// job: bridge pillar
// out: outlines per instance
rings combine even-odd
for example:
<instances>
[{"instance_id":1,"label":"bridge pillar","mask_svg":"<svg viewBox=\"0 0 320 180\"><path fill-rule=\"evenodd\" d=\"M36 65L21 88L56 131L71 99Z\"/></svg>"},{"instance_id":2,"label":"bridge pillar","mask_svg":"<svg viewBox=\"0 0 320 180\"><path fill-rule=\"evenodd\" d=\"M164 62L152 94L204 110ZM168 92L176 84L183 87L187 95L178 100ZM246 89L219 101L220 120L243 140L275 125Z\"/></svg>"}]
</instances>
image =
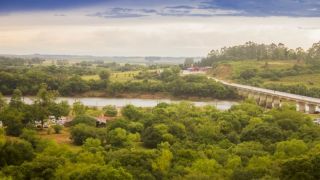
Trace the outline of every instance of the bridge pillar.
<instances>
[{"instance_id":1,"label":"bridge pillar","mask_svg":"<svg viewBox=\"0 0 320 180\"><path fill-rule=\"evenodd\" d=\"M242 90L243 92L243 96L247 98L250 92L247 90Z\"/></svg>"},{"instance_id":2,"label":"bridge pillar","mask_svg":"<svg viewBox=\"0 0 320 180\"><path fill-rule=\"evenodd\" d=\"M238 89L238 94L243 97L247 97L248 95L247 91L243 89Z\"/></svg>"},{"instance_id":3,"label":"bridge pillar","mask_svg":"<svg viewBox=\"0 0 320 180\"><path fill-rule=\"evenodd\" d=\"M260 96L259 105L265 107L266 106L267 96L264 94L260 94Z\"/></svg>"},{"instance_id":4,"label":"bridge pillar","mask_svg":"<svg viewBox=\"0 0 320 180\"><path fill-rule=\"evenodd\" d=\"M302 112L306 112L306 104L303 102L298 102L298 111Z\"/></svg>"},{"instance_id":5,"label":"bridge pillar","mask_svg":"<svg viewBox=\"0 0 320 180\"><path fill-rule=\"evenodd\" d=\"M270 110L273 106L273 97L271 96L267 96L266 101L266 108L270 108Z\"/></svg>"},{"instance_id":6,"label":"bridge pillar","mask_svg":"<svg viewBox=\"0 0 320 180\"><path fill-rule=\"evenodd\" d=\"M315 114L316 110L316 105L312 104L308 104L308 109L309 107L308 112L310 114Z\"/></svg>"},{"instance_id":7,"label":"bridge pillar","mask_svg":"<svg viewBox=\"0 0 320 180\"><path fill-rule=\"evenodd\" d=\"M273 108L280 108L281 104L280 98L278 97L274 97L273 100Z\"/></svg>"},{"instance_id":8,"label":"bridge pillar","mask_svg":"<svg viewBox=\"0 0 320 180\"><path fill-rule=\"evenodd\" d=\"M254 93L252 92L248 92L248 99L254 99Z\"/></svg>"},{"instance_id":9,"label":"bridge pillar","mask_svg":"<svg viewBox=\"0 0 320 180\"><path fill-rule=\"evenodd\" d=\"M242 90L237 88L238 95L243 96L243 94Z\"/></svg>"},{"instance_id":10,"label":"bridge pillar","mask_svg":"<svg viewBox=\"0 0 320 180\"><path fill-rule=\"evenodd\" d=\"M254 96L254 98L253 98L256 102L258 105L260 101L260 94L259 93L255 93Z\"/></svg>"}]
</instances>

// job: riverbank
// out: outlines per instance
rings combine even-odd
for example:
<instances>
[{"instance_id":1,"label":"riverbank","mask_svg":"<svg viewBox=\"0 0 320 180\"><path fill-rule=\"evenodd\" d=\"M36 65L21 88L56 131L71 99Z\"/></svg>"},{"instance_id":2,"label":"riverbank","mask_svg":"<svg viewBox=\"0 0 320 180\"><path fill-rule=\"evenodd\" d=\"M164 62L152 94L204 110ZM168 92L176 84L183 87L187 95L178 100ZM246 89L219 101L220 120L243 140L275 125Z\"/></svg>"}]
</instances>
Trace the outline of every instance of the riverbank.
<instances>
[{"instance_id":1,"label":"riverbank","mask_svg":"<svg viewBox=\"0 0 320 180\"><path fill-rule=\"evenodd\" d=\"M208 105L210 106L214 106L218 109L223 110L228 110L233 105L238 104L238 102L236 101L219 100L203 101L193 101L184 99L176 100L165 98L153 98L149 99L135 98L118 98L112 97L114 98L98 97L58 97L56 101L59 102L63 101L67 101L69 105L71 105L75 102L79 101L80 102L86 106L92 107L96 107L100 108L105 106L108 105L117 106L115 107L121 108L129 104L139 107L153 107L160 103L179 103L185 101L191 102L192 103L196 106L204 106ZM34 101L35 97L24 97L23 100L26 104L32 104ZM6 98L9 102L10 97L6 97Z\"/></svg>"},{"instance_id":2,"label":"riverbank","mask_svg":"<svg viewBox=\"0 0 320 180\"><path fill-rule=\"evenodd\" d=\"M92 91L88 92L71 96L67 96L69 97L78 98L84 98L88 97L93 98L120 98L139 99L167 99L179 101L183 100L188 101L207 101L205 102L212 101L237 101L241 100L236 98L234 99L218 99L210 97L189 96L173 96L172 94L163 92L161 93L133 93L131 92L127 93L123 93L111 94L106 92L98 91Z\"/></svg>"}]
</instances>

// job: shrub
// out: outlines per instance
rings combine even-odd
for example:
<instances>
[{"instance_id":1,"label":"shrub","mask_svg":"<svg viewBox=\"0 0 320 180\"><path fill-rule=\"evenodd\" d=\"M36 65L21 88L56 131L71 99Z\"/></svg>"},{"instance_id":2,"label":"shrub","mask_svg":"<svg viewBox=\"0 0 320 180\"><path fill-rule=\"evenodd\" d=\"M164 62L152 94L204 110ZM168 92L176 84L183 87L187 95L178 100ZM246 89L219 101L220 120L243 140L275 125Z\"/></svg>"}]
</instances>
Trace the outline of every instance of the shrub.
<instances>
[{"instance_id":1,"label":"shrub","mask_svg":"<svg viewBox=\"0 0 320 180\"><path fill-rule=\"evenodd\" d=\"M48 135L52 134L52 128L51 127L47 129L47 133Z\"/></svg>"},{"instance_id":2,"label":"shrub","mask_svg":"<svg viewBox=\"0 0 320 180\"><path fill-rule=\"evenodd\" d=\"M85 124L78 124L72 128L71 131L71 139L73 140L74 144L78 145L82 145L88 137L89 138L96 138L97 136L97 128L90 126L89 126Z\"/></svg>"},{"instance_id":3,"label":"shrub","mask_svg":"<svg viewBox=\"0 0 320 180\"><path fill-rule=\"evenodd\" d=\"M104 112L105 117L106 116L113 117L117 116L118 113L116 107L109 105L107 106L106 106L103 108Z\"/></svg>"},{"instance_id":4,"label":"shrub","mask_svg":"<svg viewBox=\"0 0 320 180\"><path fill-rule=\"evenodd\" d=\"M63 128L63 126L56 124L58 125L53 125L53 128L56 134L60 134L60 133Z\"/></svg>"},{"instance_id":5,"label":"shrub","mask_svg":"<svg viewBox=\"0 0 320 180\"><path fill-rule=\"evenodd\" d=\"M96 119L90 116L86 115L78 115L80 116L76 116L70 123L71 126L74 126L81 123L81 124L85 124L89 126L96 126Z\"/></svg>"},{"instance_id":6,"label":"shrub","mask_svg":"<svg viewBox=\"0 0 320 180\"><path fill-rule=\"evenodd\" d=\"M21 133L20 138L25 140L32 144L33 147L37 147L35 146L39 143L40 139L38 136L36 131L29 129L23 129L22 134Z\"/></svg>"}]
</instances>

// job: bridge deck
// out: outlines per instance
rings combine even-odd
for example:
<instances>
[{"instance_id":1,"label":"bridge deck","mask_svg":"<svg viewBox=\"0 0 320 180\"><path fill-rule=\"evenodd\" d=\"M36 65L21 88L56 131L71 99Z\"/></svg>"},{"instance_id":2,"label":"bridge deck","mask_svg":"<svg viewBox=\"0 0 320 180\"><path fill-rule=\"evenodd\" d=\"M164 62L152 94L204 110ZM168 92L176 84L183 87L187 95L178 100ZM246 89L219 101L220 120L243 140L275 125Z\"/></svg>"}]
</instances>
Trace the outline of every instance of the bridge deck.
<instances>
[{"instance_id":1,"label":"bridge deck","mask_svg":"<svg viewBox=\"0 0 320 180\"><path fill-rule=\"evenodd\" d=\"M291 99L289 100L299 101L312 104L319 105L320 105L320 99L318 98L309 97L305 96L288 93L284 92L267 89L250 86L233 83L229 83L225 81L220 80L213 78L211 78L228 86L229 86L242 89L259 92L259 93L263 93L269 95L278 96L285 99Z\"/></svg>"}]
</instances>

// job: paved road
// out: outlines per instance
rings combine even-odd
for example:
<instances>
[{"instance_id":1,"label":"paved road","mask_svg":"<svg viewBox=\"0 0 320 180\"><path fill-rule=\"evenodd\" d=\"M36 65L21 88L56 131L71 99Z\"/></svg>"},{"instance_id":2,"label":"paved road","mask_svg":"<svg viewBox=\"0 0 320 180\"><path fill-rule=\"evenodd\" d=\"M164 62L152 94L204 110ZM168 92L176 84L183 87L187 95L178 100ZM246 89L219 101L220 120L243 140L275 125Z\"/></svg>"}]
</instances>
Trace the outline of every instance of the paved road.
<instances>
[{"instance_id":1,"label":"paved road","mask_svg":"<svg viewBox=\"0 0 320 180\"><path fill-rule=\"evenodd\" d=\"M278 96L285 99L288 99L296 101L300 101L308 103L313 104L320 106L320 99L318 98L309 97L305 96L288 93L284 92L276 91L268 89L261 88L250 86L233 83L229 83L225 81L221 80L211 77L208 78L213 79L225 85L242 89L254 91L264 93L269 95L273 95Z\"/></svg>"}]
</instances>

